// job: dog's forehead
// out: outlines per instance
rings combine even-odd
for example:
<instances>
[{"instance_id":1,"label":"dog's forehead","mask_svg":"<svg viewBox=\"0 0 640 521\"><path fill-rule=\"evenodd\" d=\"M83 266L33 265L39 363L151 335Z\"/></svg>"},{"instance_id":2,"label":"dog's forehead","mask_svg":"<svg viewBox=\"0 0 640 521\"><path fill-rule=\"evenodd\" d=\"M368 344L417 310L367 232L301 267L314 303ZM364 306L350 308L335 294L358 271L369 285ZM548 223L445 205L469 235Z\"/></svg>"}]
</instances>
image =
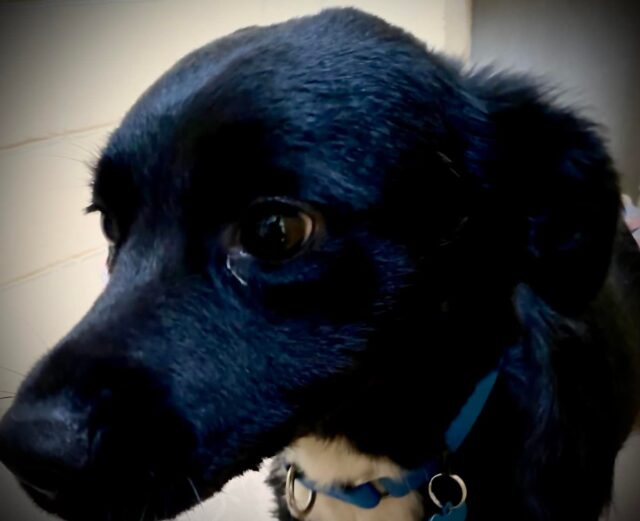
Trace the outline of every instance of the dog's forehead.
<instances>
[{"instance_id":1,"label":"dog's forehead","mask_svg":"<svg viewBox=\"0 0 640 521\"><path fill-rule=\"evenodd\" d=\"M198 167L209 176L234 176L244 186L269 184L265 177L271 173L294 172L290 184L329 175L329 183L314 183L318 190L331 183L339 191L358 184L360 176L366 176L369 187L378 184L380 174L416 141L424 138L427 126L433 136L439 133L441 122L437 109L444 71L417 40L379 19L354 10L329 10L318 15L267 27L250 27L214 42L187 56L156 82L132 108L110 140L98 169L98 177L105 174L103 164L114 165L148 188L152 184L173 185L167 192L177 194L176 185L187 185Z\"/></svg>"}]
</instances>

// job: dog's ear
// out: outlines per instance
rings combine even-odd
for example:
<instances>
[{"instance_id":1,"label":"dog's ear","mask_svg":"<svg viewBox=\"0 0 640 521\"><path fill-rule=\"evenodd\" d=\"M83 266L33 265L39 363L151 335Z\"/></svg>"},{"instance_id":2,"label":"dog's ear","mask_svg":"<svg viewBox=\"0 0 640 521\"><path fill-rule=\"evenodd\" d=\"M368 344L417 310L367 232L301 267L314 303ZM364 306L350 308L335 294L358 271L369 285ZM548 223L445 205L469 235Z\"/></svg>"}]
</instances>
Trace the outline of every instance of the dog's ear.
<instances>
[{"instance_id":1,"label":"dog's ear","mask_svg":"<svg viewBox=\"0 0 640 521\"><path fill-rule=\"evenodd\" d=\"M515 231L521 237L519 261L523 267L521 278L550 304L562 312L579 312L599 291L607 274L620 207L617 178L602 140L593 125L568 110L557 107L542 98L535 89L526 86L504 89L497 86L485 107L491 129L491 137L487 144L489 158L485 166L508 212L504 219L516 216Z\"/></svg>"}]
</instances>

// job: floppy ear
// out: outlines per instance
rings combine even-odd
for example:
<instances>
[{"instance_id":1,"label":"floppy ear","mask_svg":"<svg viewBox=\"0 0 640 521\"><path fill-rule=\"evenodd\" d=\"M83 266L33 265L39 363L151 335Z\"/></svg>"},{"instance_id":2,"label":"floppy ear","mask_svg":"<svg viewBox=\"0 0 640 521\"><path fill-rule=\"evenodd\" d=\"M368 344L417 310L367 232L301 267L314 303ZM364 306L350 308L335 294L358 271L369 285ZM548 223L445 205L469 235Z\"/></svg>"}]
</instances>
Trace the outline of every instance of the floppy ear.
<instances>
[{"instance_id":1,"label":"floppy ear","mask_svg":"<svg viewBox=\"0 0 640 521\"><path fill-rule=\"evenodd\" d=\"M492 169L491 176L509 210L520 221L516 226L517 233L521 234L522 279L548 302L561 312L579 312L599 291L607 274L617 222L620 214L620 200L616 175L602 140L591 123L562 108L555 107L543 99L530 86L502 90L498 85L487 106L492 132L490 160L487 168Z\"/></svg>"}]
</instances>

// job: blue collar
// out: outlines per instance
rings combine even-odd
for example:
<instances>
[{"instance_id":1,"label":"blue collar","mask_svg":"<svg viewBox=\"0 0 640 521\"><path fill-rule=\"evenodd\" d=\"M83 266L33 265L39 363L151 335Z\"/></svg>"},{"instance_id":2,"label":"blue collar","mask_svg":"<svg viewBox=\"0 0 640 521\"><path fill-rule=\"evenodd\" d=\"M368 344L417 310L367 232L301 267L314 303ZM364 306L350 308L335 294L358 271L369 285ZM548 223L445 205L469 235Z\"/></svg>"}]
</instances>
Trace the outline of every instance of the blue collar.
<instances>
[{"instance_id":1,"label":"blue collar","mask_svg":"<svg viewBox=\"0 0 640 521\"><path fill-rule=\"evenodd\" d=\"M298 474L297 478L305 487L311 491L323 494L364 509L371 509L376 507L384 497L403 497L427 484L440 470L443 462L438 458L427 463L421 467L407 471L397 478L384 477L355 486L322 486L308 479L303 474ZM446 448L449 453L455 453L467 437L485 406L495 384L499 371L499 366L490 372L481 379L471 395L447 429L444 438Z\"/></svg>"}]
</instances>

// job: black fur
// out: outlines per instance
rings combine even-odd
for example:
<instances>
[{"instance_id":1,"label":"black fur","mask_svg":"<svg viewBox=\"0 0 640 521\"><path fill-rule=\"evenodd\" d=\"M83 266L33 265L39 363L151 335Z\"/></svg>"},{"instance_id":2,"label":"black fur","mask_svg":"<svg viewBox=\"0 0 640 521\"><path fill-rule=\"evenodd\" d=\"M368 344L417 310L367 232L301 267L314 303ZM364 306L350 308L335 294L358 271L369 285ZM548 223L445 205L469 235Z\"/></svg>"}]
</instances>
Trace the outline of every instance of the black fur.
<instances>
[{"instance_id":1,"label":"black fur","mask_svg":"<svg viewBox=\"0 0 640 521\"><path fill-rule=\"evenodd\" d=\"M412 468L441 453L443 431L480 378L504 356L506 365L484 414L452 464L468 483L470 520L596 520L610 494L614 457L631 428L637 405L635 367L637 356L638 265L637 252L614 245L620 205L616 177L601 139L591 124L545 98L542 90L524 79L487 73L466 74L407 34L374 17L347 8L264 28L246 28L188 55L144 94L111 138L96 168L92 208L105 212L115 241L110 284L83 320L32 371L0 429L0 456L39 504L69 520L135 520L170 517L219 490L230 478L258 465L300 435L345 436L363 452L386 457ZM289 261L273 264L245 258L233 274L227 266L229 227L245 218L247 206L264 197L284 197L308 204L323 222L310 247Z\"/></svg>"}]
</instances>

